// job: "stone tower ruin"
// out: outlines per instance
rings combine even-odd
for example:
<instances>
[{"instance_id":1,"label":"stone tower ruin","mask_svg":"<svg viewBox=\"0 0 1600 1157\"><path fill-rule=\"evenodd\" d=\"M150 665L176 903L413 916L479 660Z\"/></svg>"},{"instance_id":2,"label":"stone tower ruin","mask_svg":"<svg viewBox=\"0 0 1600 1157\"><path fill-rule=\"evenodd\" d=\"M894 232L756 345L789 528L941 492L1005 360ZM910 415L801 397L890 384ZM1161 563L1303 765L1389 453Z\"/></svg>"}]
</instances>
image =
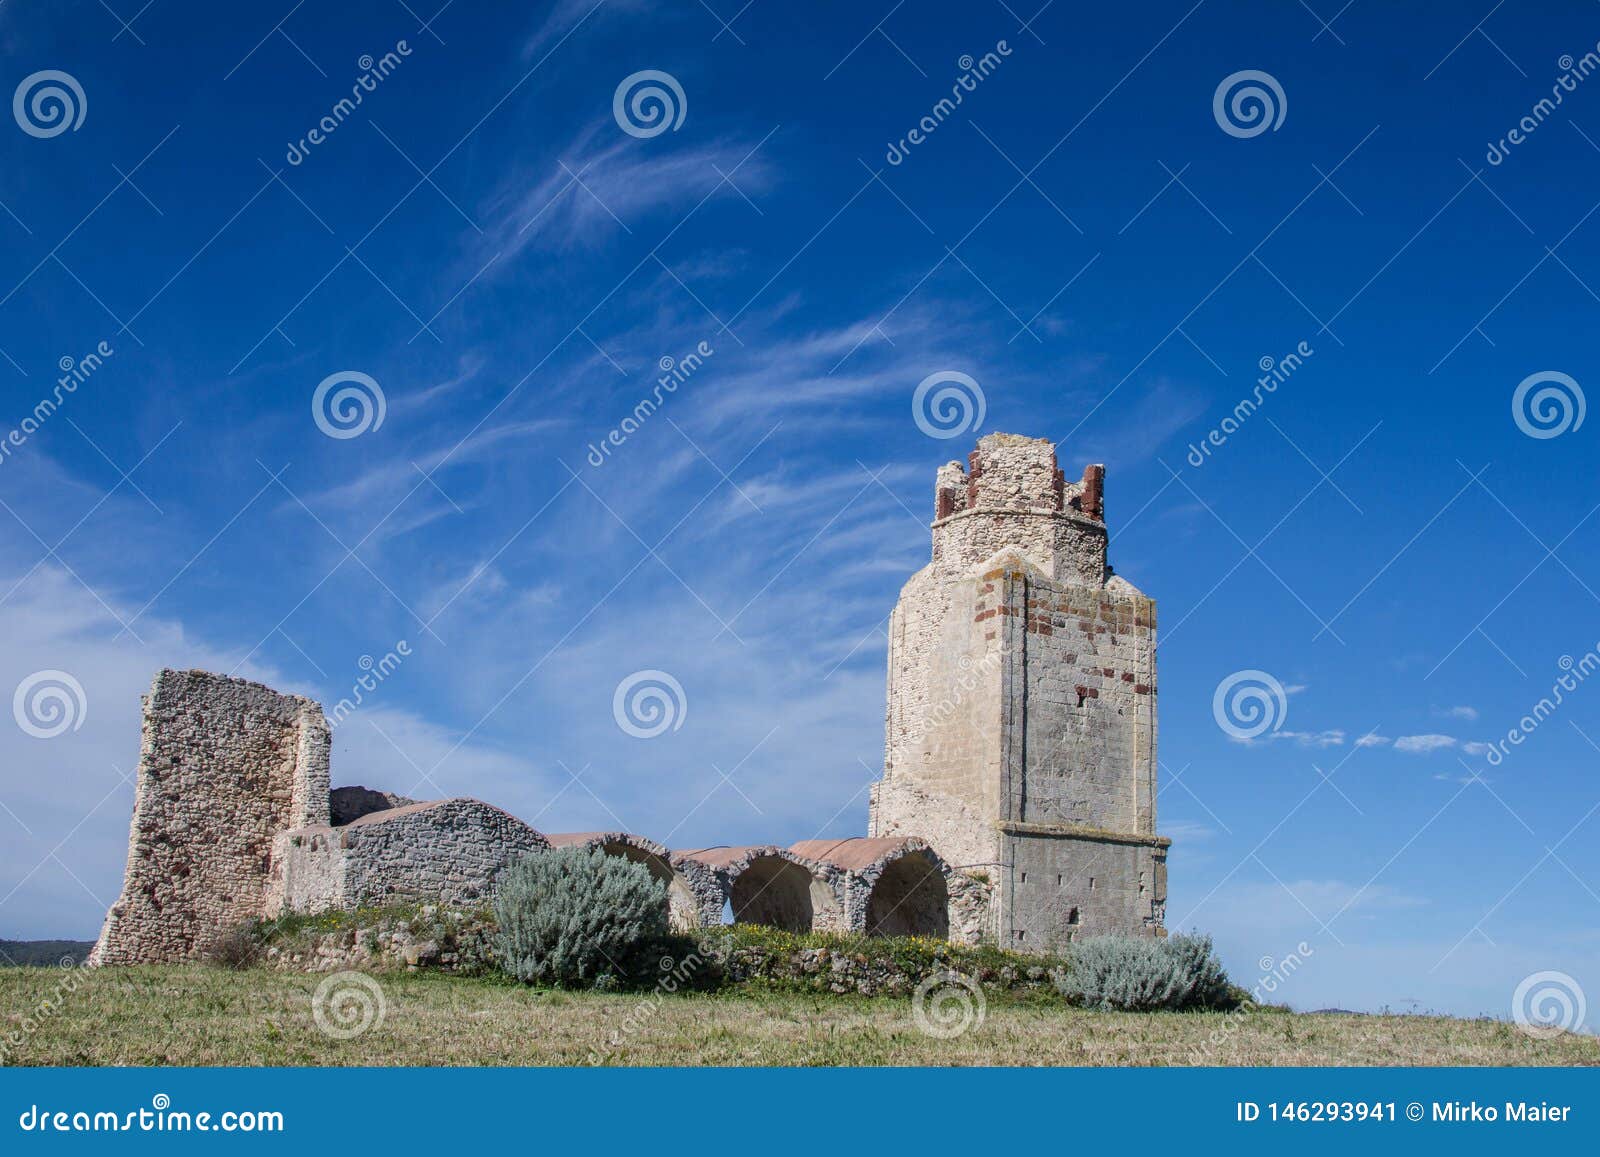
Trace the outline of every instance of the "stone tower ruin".
<instances>
[{"instance_id":1,"label":"stone tower ruin","mask_svg":"<svg viewBox=\"0 0 1600 1157\"><path fill-rule=\"evenodd\" d=\"M1048 951L1079 935L1101 933L1164 935L1167 839L1155 835L1156 752L1155 604L1109 568L1103 498L1104 466L1089 465L1079 482L1066 481L1050 441L995 433L981 438L965 465L952 461L937 471L931 562L906 582L890 621L884 777L872 790L870 836L921 835L957 871L990 885L989 932L1000 946Z\"/></svg>"},{"instance_id":2,"label":"stone tower ruin","mask_svg":"<svg viewBox=\"0 0 1600 1157\"><path fill-rule=\"evenodd\" d=\"M966 466L952 461L937 472L931 563L907 581L891 618L884 778L873 788L869 837L673 850L642 835L623 832L543 833L494 806L471 798L419 801L357 786L330 788L329 726L318 703L247 681L200 671L161 670L144 702L143 733L124 887L107 917L91 963L122 964L203 958L240 923L290 913L434 903L476 911L490 900L502 871L522 858L569 845L593 848L643 864L661 884L665 916L683 930L731 918L790 930L935 937L1046 953L1085 933L1163 934L1168 841L1155 835L1155 605L1107 567L1102 466L1088 466L1080 482L1066 482L1048 441L995 433L981 439Z\"/></svg>"}]
</instances>

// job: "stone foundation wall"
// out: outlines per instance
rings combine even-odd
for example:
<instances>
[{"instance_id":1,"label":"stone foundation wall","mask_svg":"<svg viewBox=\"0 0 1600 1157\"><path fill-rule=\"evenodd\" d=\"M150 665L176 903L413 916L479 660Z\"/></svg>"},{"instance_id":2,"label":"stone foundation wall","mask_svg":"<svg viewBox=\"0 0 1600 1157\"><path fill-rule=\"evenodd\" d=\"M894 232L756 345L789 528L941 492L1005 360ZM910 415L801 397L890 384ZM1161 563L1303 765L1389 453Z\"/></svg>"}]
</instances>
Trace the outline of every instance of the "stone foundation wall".
<instances>
[{"instance_id":1,"label":"stone foundation wall","mask_svg":"<svg viewBox=\"0 0 1600 1157\"><path fill-rule=\"evenodd\" d=\"M1166 850L1169 842L1158 837L1138 838L1106 832L1071 831L1056 827L1017 824L1005 826L1005 858L997 917L1000 947L1026 951L1059 952L1076 937L1109 934L1162 935L1167 891Z\"/></svg>"},{"instance_id":2,"label":"stone foundation wall","mask_svg":"<svg viewBox=\"0 0 1600 1157\"><path fill-rule=\"evenodd\" d=\"M320 707L308 699L278 693L256 683L202 672L161 670L143 702L144 720L128 861L122 893L108 913L91 962L105 964L182 960L204 954L222 931L268 910L273 840L284 829L328 822L329 732Z\"/></svg>"}]
</instances>

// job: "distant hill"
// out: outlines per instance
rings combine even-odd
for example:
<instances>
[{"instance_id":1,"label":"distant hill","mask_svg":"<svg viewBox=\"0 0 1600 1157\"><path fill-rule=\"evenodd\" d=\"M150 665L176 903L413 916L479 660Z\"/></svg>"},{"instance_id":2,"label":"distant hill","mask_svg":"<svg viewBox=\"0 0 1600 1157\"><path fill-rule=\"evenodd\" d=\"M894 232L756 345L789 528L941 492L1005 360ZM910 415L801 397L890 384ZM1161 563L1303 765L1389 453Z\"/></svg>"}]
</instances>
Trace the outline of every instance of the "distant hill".
<instances>
[{"instance_id":1,"label":"distant hill","mask_svg":"<svg viewBox=\"0 0 1600 1157\"><path fill-rule=\"evenodd\" d=\"M58 965L65 959L70 959L77 963L81 963L93 946L93 942L58 940L24 941L0 940L0 967L33 965L37 966Z\"/></svg>"}]
</instances>

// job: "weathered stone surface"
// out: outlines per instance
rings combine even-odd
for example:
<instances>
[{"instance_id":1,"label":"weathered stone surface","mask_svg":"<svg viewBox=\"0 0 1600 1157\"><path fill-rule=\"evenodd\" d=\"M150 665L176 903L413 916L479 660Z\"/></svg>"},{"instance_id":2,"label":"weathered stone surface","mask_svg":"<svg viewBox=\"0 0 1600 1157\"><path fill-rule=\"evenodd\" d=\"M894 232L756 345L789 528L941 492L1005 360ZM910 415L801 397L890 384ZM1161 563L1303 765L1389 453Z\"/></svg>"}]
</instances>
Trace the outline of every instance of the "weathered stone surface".
<instances>
[{"instance_id":1,"label":"weathered stone surface","mask_svg":"<svg viewBox=\"0 0 1600 1157\"><path fill-rule=\"evenodd\" d=\"M700 849L675 853L674 860L684 866L695 865L708 874L723 898L716 903L719 920L724 900L729 905L735 922L763 924L793 932L849 930L839 870L774 845Z\"/></svg>"},{"instance_id":2,"label":"weathered stone surface","mask_svg":"<svg viewBox=\"0 0 1600 1157\"><path fill-rule=\"evenodd\" d=\"M843 909L845 930L876 935L939 937L972 944L981 941L988 923L988 889L970 876L953 870L924 839L916 837L856 838L837 840L809 840L792 844L790 850L810 861L835 869L830 877Z\"/></svg>"},{"instance_id":3,"label":"weathered stone surface","mask_svg":"<svg viewBox=\"0 0 1600 1157\"><path fill-rule=\"evenodd\" d=\"M278 693L256 683L202 672L167 670L159 672L144 703L144 722L124 891L108 913L91 961L100 964L177 960L205 953L224 929L268 911L273 840L280 831L310 824L327 824L329 816L329 734L320 706L307 699Z\"/></svg>"},{"instance_id":4,"label":"weathered stone surface","mask_svg":"<svg viewBox=\"0 0 1600 1157\"><path fill-rule=\"evenodd\" d=\"M265 966L288 972L335 972L350 969L419 971L424 969L463 974L482 974L496 967L496 927L492 916L424 904L414 911L385 911L354 916L332 928L302 928L286 933L278 926L270 926L260 957Z\"/></svg>"},{"instance_id":5,"label":"weathered stone surface","mask_svg":"<svg viewBox=\"0 0 1600 1157\"><path fill-rule=\"evenodd\" d=\"M506 812L476 800L465 798L414 804L370 813L342 827L312 826L285 831L276 840L274 867L285 910L307 912L413 902L435 902L458 907L487 907L492 901L495 880L508 866L527 855L549 849L550 843L542 834Z\"/></svg>"},{"instance_id":6,"label":"weathered stone surface","mask_svg":"<svg viewBox=\"0 0 1600 1157\"><path fill-rule=\"evenodd\" d=\"M419 801L388 792L370 789L360 786L348 786L331 789L330 798L330 821L333 826L342 826L371 813L409 805Z\"/></svg>"},{"instance_id":7,"label":"weathered stone surface","mask_svg":"<svg viewBox=\"0 0 1600 1157\"><path fill-rule=\"evenodd\" d=\"M1049 950L1086 931L1163 934L1167 840L1155 835L1155 604L1107 567L1102 467L1090 466L1079 484L1064 481L1049 442L996 433L981 439L966 468L951 462L937 474L932 563L909 580L891 618L885 773L872 795L870 829L874 836L920 835L967 879L993 888L984 934L1006 948Z\"/></svg>"},{"instance_id":8,"label":"weathered stone surface","mask_svg":"<svg viewBox=\"0 0 1600 1157\"><path fill-rule=\"evenodd\" d=\"M1067 973L1062 962L1052 961L1050 968L1009 965L973 968L969 963L931 961L920 967L908 961L898 961L818 947L789 950L763 946L739 946L715 957L726 979L738 984L758 979L825 993L867 996L911 995L923 982L956 973L993 992L1058 993ZM702 952L711 957L713 949L703 946Z\"/></svg>"}]
</instances>

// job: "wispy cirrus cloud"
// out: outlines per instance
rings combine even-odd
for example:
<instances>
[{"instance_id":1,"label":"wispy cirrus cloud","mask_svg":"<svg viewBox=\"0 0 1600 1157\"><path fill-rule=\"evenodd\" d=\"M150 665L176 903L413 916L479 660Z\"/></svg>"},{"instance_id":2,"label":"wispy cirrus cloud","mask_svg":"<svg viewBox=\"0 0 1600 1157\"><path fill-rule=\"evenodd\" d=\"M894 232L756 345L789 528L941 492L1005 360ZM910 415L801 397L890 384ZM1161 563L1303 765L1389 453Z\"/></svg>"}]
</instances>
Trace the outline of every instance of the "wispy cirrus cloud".
<instances>
[{"instance_id":1,"label":"wispy cirrus cloud","mask_svg":"<svg viewBox=\"0 0 1600 1157\"><path fill-rule=\"evenodd\" d=\"M545 175L529 184L525 173L518 173L493 200L484 248L501 255L501 262L531 247L561 253L593 249L628 234L647 218L661 212L685 213L710 197L756 196L772 186L776 173L750 142L727 139L665 151L649 149L644 142L621 134L609 119L590 126L552 160Z\"/></svg>"},{"instance_id":2,"label":"wispy cirrus cloud","mask_svg":"<svg viewBox=\"0 0 1600 1157\"><path fill-rule=\"evenodd\" d=\"M631 15L651 10L657 5L651 0L558 0L523 46L521 55L524 60L536 60L550 52L553 47L588 24L601 22L609 15Z\"/></svg>"}]
</instances>

